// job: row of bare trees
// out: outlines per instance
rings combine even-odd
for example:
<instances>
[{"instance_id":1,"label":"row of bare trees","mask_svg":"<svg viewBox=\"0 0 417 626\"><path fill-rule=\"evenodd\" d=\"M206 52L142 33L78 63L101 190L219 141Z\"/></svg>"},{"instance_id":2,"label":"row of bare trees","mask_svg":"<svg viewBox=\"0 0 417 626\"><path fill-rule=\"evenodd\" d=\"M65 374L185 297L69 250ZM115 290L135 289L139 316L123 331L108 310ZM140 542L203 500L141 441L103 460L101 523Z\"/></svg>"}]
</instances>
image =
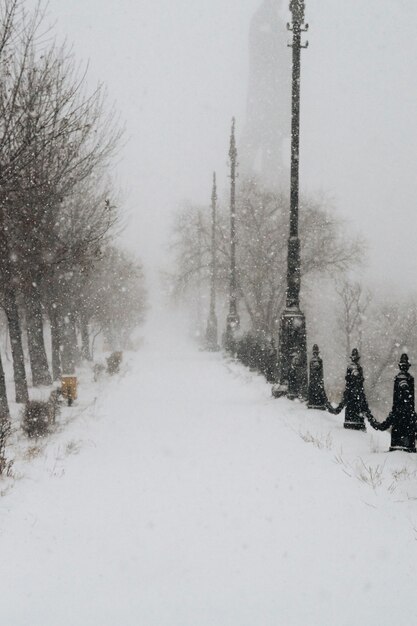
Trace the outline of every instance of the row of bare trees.
<instances>
[{"instance_id":1,"label":"row of bare trees","mask_svg":"<svg viewBox=\"0 0 417 626\"><path fill-rule=\"evenodd\" d=\"M357 347L364 356L367 376L367 390L369 398L373 401L388 405L391 400L392 379L397 370L397 364L403 351L407 351L411 354L417 354L417 337L415 331L417 324L417 302L412 296L407 298L399 296L387 298L379 297L368 287L359 282L345 279L336 283L336 289L339 299L337 310L337 325L346 354L349 355L353 347Z\"/></svg>"},{"instance_id":2,"label":"row of bare trees","mask_svg":"<svg viewBox=\"0 0 417 626\"><path fill-rule=\"evenodd\" d=\"M415 331L417 320L417 306L415 301L390 298L389 302L377 297L371 289L351 277L357 274L366 257L366 244L350 235L345 224L326 208L325 201L303 198L300 214L300 231L302 256L301 275L303 279L303 309L307 312L308 335L312 343L319 343L325 358L328 387L338 397L342 388L345 363L354 347L362 353L367 379L367 390L373 402L385 404L391 400L392 377L400 354L406 347L417 354L417 337ZM289 203L285 194L266 190L256 179L241 182L237 200L238 257L237 262L240 298L240 311L243 329L267 339L277 336L277 322L285 305ZM168 276L175 298L193 302L195 310L207 308L207 302L198 308L199 293L208 294L211 267L210 210L206 207L186 206L177 213L171 241L175 270ZM229 210L226 202L226 207L220 207L216 230L217 282L220 304L227 301L229 282L230 251Z\"/></svg>"},{"instance_id":3,"label":"row of bare trees","mask_svg":"<svg viewBox=\"0 0 417 626\"><path fill-rule=\"evenodd\" d=\"M282 193L265 190L256 180L247 180L241 184L237 199L237 218L238 241L237 265L240 300L243 304L249 327L255 332L262 332L273 336L285 302L286 284L287 247L289 225L288 198ZM347 237L340 223L317 201L305 199L300 217L300 229L302 241L302 276L340 275L360 260L360 243ZM201 281L208 282L210 274L210 261L211 231L209 210L188 206L178 213L174 227L172 241L172 249L175 259L175 270L170 276L176 298L186 295L194 296ZM228 290L230 258L230 242L228 209L220 208L217 224L216 249L218 260L217 287L220 294L226 295Z\"/></svg>"},{"instance_id":4,"label":"row of bare trees","mask_svg":"<svg viewBox=\"0 0 417 626\"><path fill-rule=\"evenodd\" d=\"M110 245L118 218L113 191L108 173L111 161L123 134L112 110L107 110L105 89L101 84L89 92L85 74L81 72L70 49L50 42L52 34L46 30L42 6L28 12L22 0L0 0L0 302L6 315L11 345L16 402L25 402L29 398L23 335L25 331L33 386L48 385L63 373L72 374L79 358L78 333L82 338L82 354L89 359L91 350L89 326L93 321L110 337L115 320L114 301L120 302L120 288L125 284L129 300L119 321L131 325L126 310L141 317L143 307L143 279L140 267ZM3 417L9 415L4 372L0 358L0 410ZM49 323L51 342L51 359L45 343L45 318Z\"/></svg>"}]
</instances>

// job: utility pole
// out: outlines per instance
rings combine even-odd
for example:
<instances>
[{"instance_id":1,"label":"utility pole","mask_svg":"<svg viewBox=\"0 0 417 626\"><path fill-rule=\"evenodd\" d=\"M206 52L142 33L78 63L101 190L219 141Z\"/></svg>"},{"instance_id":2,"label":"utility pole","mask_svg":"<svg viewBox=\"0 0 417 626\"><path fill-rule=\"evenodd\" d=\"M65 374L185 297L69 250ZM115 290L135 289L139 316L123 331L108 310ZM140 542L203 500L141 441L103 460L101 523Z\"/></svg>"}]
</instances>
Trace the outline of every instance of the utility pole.
<instances>
[{"instance_id":1,"label":"utility pole","mask_svg":"<svg viewBox=\"0 0 417 626\"><path fill-rule=\"evenodd\" d=\"M203 254L202 229L202 219L201 210L198 208L197 223L198 228L197 233L197 262L198 266L197 273L197 283L196 306L196 327L195 334L200 342L202 339L202 278Z\"/></svg>"},{"instance_id":2,"label":"utility pole","mask_svg":"<svg viewBox=\"0 0 417 626\"><path fill-rule=\"evenodd\" d=\"M231 195L230 196L230 224L231 228L230 233L230 277L229 300L229 313L227 317L225 344L226 349L233 349L234 332L239 328L240 320L237 310L237 281L236 258L236 245L237 241L236 232L236 181L237 159L237 153L235 135L235 118L232 118L232 124L229 153L230 163Z\"/></svg>"},{"instance_id":3,"label":"utility pole","mask_svg":"<svg viewBox=\"0 0 417 626\"><path fill-rule=\"evenodd\" d=\"M210 307L206 332L206 348L210 351L217 351L220 349L218 343L218 326L216 312L216 291L217 269L216 246L216 221L217 199L217 193L216 174L214 171L213 178L213 183L211 201L211 269L210 276L211 280L210 299Z\"/></svg>"},{"instance_id":4,"label":"utility pole","mask_svg":"<svg viewBox=\"0 0 417 626\"><path fill-rule=\"evenodd\" d=\"M308 376L307 371L306 328L305 316L300 309L300 264L299 215L299 156L300 134L300 92L301 48L307 48L308 43L302 44L300 35L308 30L308 25L304 25L305 5L304 0L290 0L290 10L292 14L292 23L286 26L292 33L292 67L292 114L291 137L291 176L290 231L288 246L287 288L286 305L280 321L279 362L279 384L274 388L273 393L276 397L287 395L292 399L297 397L305 399L307 395Z\"/></svg>"}]
</instances>

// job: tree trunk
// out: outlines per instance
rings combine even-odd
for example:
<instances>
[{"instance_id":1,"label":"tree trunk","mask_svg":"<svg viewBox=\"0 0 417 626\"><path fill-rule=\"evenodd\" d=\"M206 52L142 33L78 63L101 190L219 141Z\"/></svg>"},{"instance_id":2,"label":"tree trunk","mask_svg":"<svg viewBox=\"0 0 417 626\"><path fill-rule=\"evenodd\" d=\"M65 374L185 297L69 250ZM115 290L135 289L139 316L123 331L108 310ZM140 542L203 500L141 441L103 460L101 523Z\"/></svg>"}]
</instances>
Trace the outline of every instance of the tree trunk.
<instances>
[{"instance_id":1,"label":"tree trunk","mask_svg":"<svg viewBox=\"0 0 417 626\"><path fill-rule=\"evenodd\" d=\"M10 415L7 397L7 394L5 380L5 376L1 356L0 354L0 421L4 421L9 419Z\"/></svg>"},{"instance_id":2,"label":"tree trunk","mask_svg":"<svg viewBox=\"0 0 417 626\"><path fill-rule=\"evenodd\" d=\"M74 357L75 365L78 366L81 364L82 359L81 350L79 349L77 333L77 329L76 318L72 312L69 316L69 323L70 335L72 347L74 353Z\"/></svg>"},{"instance_id":3,"label":"tree trunk","mask_svg":"<svg viewBox=\"0 0 417 626\"><path fill-rule=\"evenodd\" d=\"M112 321L108 321L106 325L105 334L105 338L107 342L107 347L110 352L116 351L118 348L117 343L116 345L115 330L114 325Z\"/></svg>"},{"instance_id":4,"label":"tree trunk","mask_svg":"<svg viewBox=\"0 0 417 626\"><path fill-rule=\"evenodd\" d=\"M63 375L74 375L77 358L78 347L76 341L76 333L74 333L74 325L71 313L65 315L59 316L59 329L61 341L61 362Z\"/></svg>"},{"instance_id":5,"label":"tree trunk","mask_svg":"<svg viewBox=\"0 0 417 626\"><path fill-rule=\"evenodd\" d=\"M61 357L60 353L61 347L60 332L59 328L58 315L56 308L53 304L49 309L49 313L51 332L51 342L52 364L52 373L53 381L57 381L60 380L62 371L61 370Z\"/></svg>"},{"instance_id":6,"label":"tree trunk","mask_svg":"<svg viewBox=\"0 0 417 626\"><path fill-rule=\"evenodd\" d=\"M82 358L88 361L92 361L92 358L90 348L89 330L87 317L85 314L81 314L80 324L82 348L81 349Z\"/></svg>"},{"instance_id":7,"label":"tree trunk","mask_svg":"<svg viewBox=\"0 0 417 626\"><path fill-rule=\"evenodd\" d=\"M29 400L27 382L24 359L20 321L15 292L11 289L5 289L5 309L8 322L13 362L14 377L16 400L17 403L25 403Z\"/></svg>"},{"instance_id":8,"label":"tree trunk","mask_svg":"<svg viewBox=\"0 0 417 626\"><path fill-rule=\"evenodd\" d=\"M36 288L30 290L26 298L27 327L28 345L30 362L31 366L33 386L37 387L43 385L52 385L52 380L49 369L44 340L42 307L39 294Z\"/></svg>"}]
</instances>

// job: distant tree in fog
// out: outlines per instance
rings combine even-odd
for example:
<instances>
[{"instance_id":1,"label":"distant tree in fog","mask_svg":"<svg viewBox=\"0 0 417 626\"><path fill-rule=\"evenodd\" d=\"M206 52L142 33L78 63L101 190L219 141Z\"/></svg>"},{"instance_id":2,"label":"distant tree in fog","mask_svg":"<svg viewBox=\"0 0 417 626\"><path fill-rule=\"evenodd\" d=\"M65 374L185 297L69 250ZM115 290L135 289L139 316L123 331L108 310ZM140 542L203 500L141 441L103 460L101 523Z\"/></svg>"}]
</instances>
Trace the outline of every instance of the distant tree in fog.
<instances>
[{"instance_id":1,"label":"distant tree in fog","mask_svg":"<svg viewBox=\"0 0 417 626\"><path fill-rule=\"evenodd\" d=\"M144 275L142 265L128 254L109 245L101 250L96 269L90 276L87 272L80 293L80 298L83 302L82 309L86 323L94 327L94 334L102 333L110 350L129 349L131 332L143 321L147 308L147 303ZM83 349L87 351L87 345L83 341Z\"/></svg>"},{"instance_id":2,"label":"distant tree in fog","mask_svg":"<svg viewBox=\"0 0 417 626\"><path fill-rule=\"evenodd\" d=\"M276 332L276 323L285 304L287 260L287 249L289 226L288 198L283 193L266 191L254 179L242 183L237 200L237 222L238 238L237 259L240 298L248 315L252 329L269 333ZM339 275L359 262L361 246L358 241L348 237L340 222L315 201L304 199L300 213L300 231L302 247L302 258L301 275L313 279L315 275ZM203 213L204 219L198 224L196 209L188 207L179 213L173 235L172 251L175 257L175 271L172 275L175 295L195 289L198 280L208 281L209 276L210 252L210 218L208 210ZM218 274L219 290L227 295L229 275L229 220L228 209L223 208L219 215L216 240L219 264Z\"/></svg>"},{"instance_id":3,"label":"distant tree in fog","mask_svg":"<svg viewBox=\"0 0 417 626\"><path fill-rule=\"evenodd\" d=\"M372 298L370 290L365 288L360 282L353 282L346 279L341 281L336 281L336 291L340 299L340 313L338 317L338 326L344 341L347 359L349 359L352 349L357 348L361 353L362 349L364 328L365 316L371 302Z\"/></svg>"},{"instance_id":4,"label":"distant tree in fog","mask_svg":"<svg viewBox=\"0 0 417 626\"><path fill-rule=\"evenodd\" d=\"M417 303L413 301L397 301L389 302L375 302L369 312L364 330L363 351L369 361L367 384L372 399L386 399L389 403L392 398L392 385L401 353L405 351L409 352L411 364L416 364L417 350L417 336L415 331L417 324Z\"/></svg>"}]
</instances>

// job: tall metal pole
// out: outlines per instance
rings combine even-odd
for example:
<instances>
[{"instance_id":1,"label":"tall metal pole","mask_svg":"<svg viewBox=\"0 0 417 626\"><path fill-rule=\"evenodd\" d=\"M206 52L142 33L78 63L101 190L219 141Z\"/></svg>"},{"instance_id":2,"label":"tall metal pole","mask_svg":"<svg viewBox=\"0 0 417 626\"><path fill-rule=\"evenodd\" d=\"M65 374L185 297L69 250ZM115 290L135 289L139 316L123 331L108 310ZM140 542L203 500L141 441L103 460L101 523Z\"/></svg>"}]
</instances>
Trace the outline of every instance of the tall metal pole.
<instances>
[{"instance_id":1,"label":"tall metal pole","mask_svg":"<svg viewBox=\"0 0 417 626\"><path fill-rule=\"evenodd\" d=\"M216 220L217 198L217 193L216 174L214 171L213 178L213 184L211 200L211 270L210 307L206 332L206 344L207 350L214 351L219 351L218 338L218 326L216 312L216 291L217 269L216 246Z\"/></svg>"},{"instance_id":2,"label":"tall metal pole","mask_svg":"<svg viewBox=\"0 0 417 626\"><path fill-rule=\"evenodd\" d=\"M287 288L286 307L281 318L280 329L280 345L279 356L280 374L279 378L280 383L274 391L274 395L278 396L287 394L291 398L299 397L306 398L308 381L307 366L306 337L306 326L305 317L300 308L300 245L298 224L299 220L299 157L300 135L300 91L301 49L309 46L301 44L301 33L308 30L308 25L304 26L305 4L304 0L291 0L290 5L292 16L292 24L288 24L288 29L293 33L292 44L292 113L291 136L291 171L290 214L290 232L288 244Z\"/></svg>"},{"instance_id":3,"label":"tall metal pole","mask_svg":"<svg viewBox=\"0 0 417 626\"><path fill-rule=\"evenodd\" d=\"M234 331L238 329L240 324L240 319L237 310L237 279L236 256L236 246L237 242L236 231L236 181L237 159L237 152L235 136L235 118L232 118L232 124L229 153L230 163L231 192L230 199L230 276L229 301L229 313L227 318L226 333L226 348L232 348L233 345Z\"/></svg>"},{"instance_id":4,"label":"tall metal pole","mask_svg":"<svg viewBox=\"0 0 417 626\"><path fill-rule=\"evenodd\" d=\"M203 257L202 234L202 218L200 208L197 215L197 225L198 229L197 234L197 261L198 265L197 278L198 282L197 287L196 318L197 316L196 327L196 337L200 340L202 340L203 333L202 330L203 325L202 320L202 271Z\"/></svg>"}]
</instances>

